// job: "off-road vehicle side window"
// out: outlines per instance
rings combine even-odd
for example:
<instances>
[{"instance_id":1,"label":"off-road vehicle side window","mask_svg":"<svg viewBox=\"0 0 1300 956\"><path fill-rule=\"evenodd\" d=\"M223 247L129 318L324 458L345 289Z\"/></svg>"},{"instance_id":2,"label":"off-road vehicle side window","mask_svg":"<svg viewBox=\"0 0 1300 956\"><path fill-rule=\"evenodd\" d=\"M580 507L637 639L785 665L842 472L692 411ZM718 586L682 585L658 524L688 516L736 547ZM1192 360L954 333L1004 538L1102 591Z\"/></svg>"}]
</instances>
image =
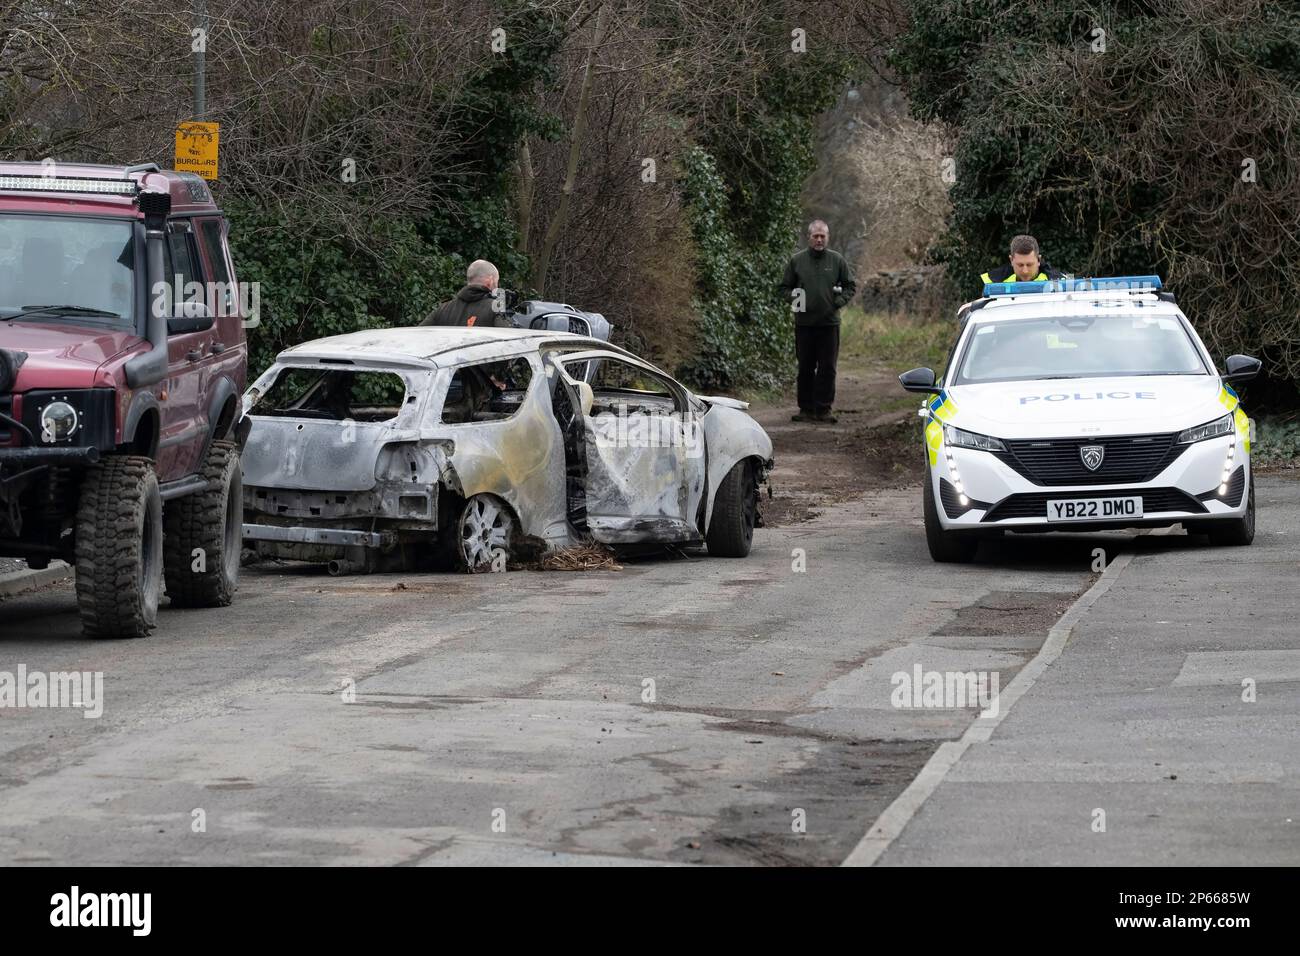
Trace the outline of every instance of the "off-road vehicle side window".
<instances>
[{"instance_id":1,"label":"off-road vehicle side window","mask_svg":"<svg viewBox=\"0 0 1300 956\"><path fill-rule=\"evenodd\" d=\"M198 220L198 235L211 281L220 285L220 302L213 305L225 311L221 314L232 315L235 303L235 291L231 286L231 276L226 257L222 237L222 220L208 218Z\"/></svg>"},{"instance_id":2,"label":"off-road vehicle side window","mask_svg":"<svg viewBox=\"0 0 1300 956\"><path fill-rule=\"evenodd\" d=\"M168 230L166 252L168 281L176 282L179 275L182 286L180 293L184 297L184 286L192 282L203 282L203 272L192 237L189 224L178 222L170 225Z\"/></svg>"}]
</instances>

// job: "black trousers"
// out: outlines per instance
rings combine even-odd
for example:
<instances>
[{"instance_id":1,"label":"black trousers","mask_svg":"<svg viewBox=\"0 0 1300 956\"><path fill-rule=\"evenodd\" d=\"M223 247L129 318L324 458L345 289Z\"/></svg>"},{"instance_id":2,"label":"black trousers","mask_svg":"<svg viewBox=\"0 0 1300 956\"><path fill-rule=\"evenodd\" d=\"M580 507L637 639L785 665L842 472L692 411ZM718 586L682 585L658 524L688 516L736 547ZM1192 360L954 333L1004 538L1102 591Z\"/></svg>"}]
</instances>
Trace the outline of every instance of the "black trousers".
<instances>
[{"instance_id":1,"label":"black trousers","mask_svg":"<svg viewBox=\"0 0 1300 956\"><path fill-rule=\"evenodd\" d=\"M822 413L830 411L835 397L837 362L839 346L839 325L795 326L796 355L798 364L797 385L797 398L800 409L807 412Z\"/></svg>"}]
</instances>

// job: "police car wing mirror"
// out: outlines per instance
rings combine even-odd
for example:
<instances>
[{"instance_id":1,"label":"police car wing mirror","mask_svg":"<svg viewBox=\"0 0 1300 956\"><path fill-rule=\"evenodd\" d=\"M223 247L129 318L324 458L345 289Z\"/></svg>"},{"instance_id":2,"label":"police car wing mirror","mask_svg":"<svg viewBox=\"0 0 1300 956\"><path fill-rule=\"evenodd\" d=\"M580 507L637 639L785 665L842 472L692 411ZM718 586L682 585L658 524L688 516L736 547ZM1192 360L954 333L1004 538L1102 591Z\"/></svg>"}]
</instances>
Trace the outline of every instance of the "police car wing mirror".
<instances>
[{"instance_id":1,"label":"police car wing mirror","mask_svg":"<svg viewBox=\"0 0 1300 956\"><path fill-rule=\"evenodd\" d=\"M936 384L936 373L930 368L923 367L913 369L901 374L899 378L900 383L905 390L913 392L929 393L941 391Z\"/></svg>"},{"instance_id":2,"label":"police car wing mirror","mask_svg":"<svg viewBox=\"0 0 1300 956\"><path fill-rule=\"evenodd\" d=\"M1224 382L1245 381L1255 378L1262 368L1262 361L1256 358L1239 354L1235 354L1227 358L1225 365L1226 371L1221 377Z\"/></svg>"}]
</instances>

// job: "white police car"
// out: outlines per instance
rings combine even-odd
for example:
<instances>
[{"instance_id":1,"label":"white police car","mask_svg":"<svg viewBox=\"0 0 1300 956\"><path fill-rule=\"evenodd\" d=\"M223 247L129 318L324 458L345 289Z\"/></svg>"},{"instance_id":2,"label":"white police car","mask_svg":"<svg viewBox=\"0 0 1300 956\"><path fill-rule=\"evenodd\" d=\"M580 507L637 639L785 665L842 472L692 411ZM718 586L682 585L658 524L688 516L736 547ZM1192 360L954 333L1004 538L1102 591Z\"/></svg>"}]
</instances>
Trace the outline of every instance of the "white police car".
<instances>
[{"instance_id":1,"label":"white police car","mask_svg":"<svg viewBox=\"0 0 1300 956\"><path fill-rule=\"evenodd\" d=\"M1252 379L1262 366L1258 358L1231 355L1222 374L1187 318L1154 276L1134 277L989 284L983 297L960 310L962 325L942 382L926 367L899 376L904 389L932 395L923 409L928 474L924 489L925 530L930 553L937 562L970 561L981 537L1007 530L1022 532L1075 531L1182 524L1189 533L1206 534L1214 545L1249 545L1254 538L1254 490L1250 467L1250 423L1230 383Z\"/></svg>"}]
</instances>

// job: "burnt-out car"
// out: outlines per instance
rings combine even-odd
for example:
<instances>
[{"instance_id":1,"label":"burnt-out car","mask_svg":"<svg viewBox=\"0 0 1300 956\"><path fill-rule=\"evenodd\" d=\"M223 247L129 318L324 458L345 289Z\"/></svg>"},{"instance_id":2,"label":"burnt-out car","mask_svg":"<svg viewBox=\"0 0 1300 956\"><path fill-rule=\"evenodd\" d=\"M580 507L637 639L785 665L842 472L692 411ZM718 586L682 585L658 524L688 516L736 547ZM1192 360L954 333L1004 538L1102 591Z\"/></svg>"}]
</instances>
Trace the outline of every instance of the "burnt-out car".
<instances>
[{"instance_id":1,"label":"burnt-out car","mask_svg":"<svg viewBox=\"0 0 1300 956\"><path fill-rule=\"evenodd\" d=\"M244 456L245 545L260 556L328 563L332 573L449 565L471 570L502 569L510 559L593 540L611 546L706 546L715 555L742 557L749 552L758 517L759 490L771 467L772 443L736 400L695 395L668 375L621 348L587 337L543 330L420 327L359 332L314 341L285 350L245 393L244 411L253 422Z\"/></svg>"}]
</instances>

